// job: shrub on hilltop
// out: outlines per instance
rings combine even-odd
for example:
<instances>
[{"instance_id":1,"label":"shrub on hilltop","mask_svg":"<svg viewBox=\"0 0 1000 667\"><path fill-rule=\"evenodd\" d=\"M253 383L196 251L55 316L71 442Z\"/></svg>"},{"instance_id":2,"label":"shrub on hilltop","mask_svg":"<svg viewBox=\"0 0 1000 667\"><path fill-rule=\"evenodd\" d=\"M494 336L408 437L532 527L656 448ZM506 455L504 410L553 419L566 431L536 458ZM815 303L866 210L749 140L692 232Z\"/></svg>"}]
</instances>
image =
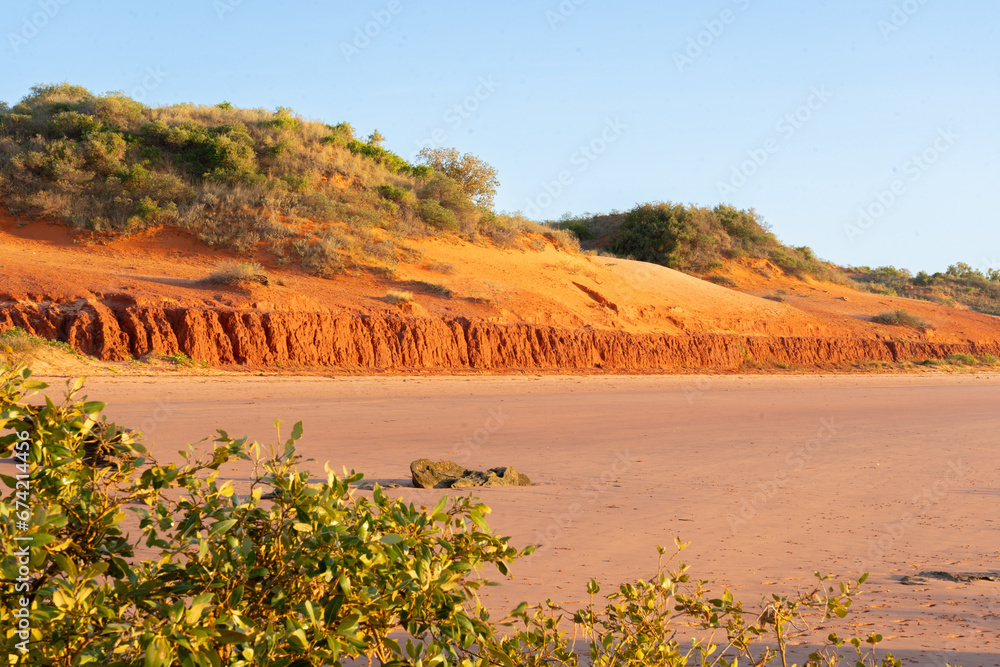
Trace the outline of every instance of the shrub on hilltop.
<instances>
[{"instance_id":1,"label":"shrub on hilltop","mask_svg":"<svg viewBox=\"0 0 1000 667\"><path fill-rule=\"evenodd\" d=\"M494 169L476 157L444 149L423 154L425 164L413 165L383 146L384 138L377 130L362 140L349 123L330 125L301 118L287 109L240 109L226 102L212 107L183 104L151 108L120 93L94 94L84 88L65 84L36 86L15 106L0 105L0 202L16 214L57 220L82 230L112 235L133 233L156 225L173 225L192 232L204 243L252 254L259 248L269 250L280 259L305 259L304 254L332 229L363 241L338 249L337 256L316 271L328 274L340 266L351 249L362 258L373 259L363 251L374 227L385 229L383 262L396 260L394 240L435 233L461 233L471 240L493 237L497 215L490 212L497 183ZM509 216L500 216L520 236L526 229Z\"/></svg>"},{"instance_id":2,"label":"shrub on hilltop","mask_svg":"<svg viewBox=\"0 0 1000 667\"><path fill-rule=\"evenodd\" d=\"M489 209L493 207L493 203L499 182L494 168L476 156L469 154L461 155L457 149L424 147L419 153L419 157L429 168L444 174L458 183L467 196L479 206Z\"/></svg>"},{"instance_id":3,"label":"shrub on hilltop","mask_svg":"<svg viewBox=\"0 0 1000 667\"><path fill-rule=\"evenodd\" d=\"M627 213L605 248L616 255L659 264L690 273L704 274L722 266L724 261L748 257L767 259L790 275L809 275L823 279L838 279L838 272L835 267L816 258L809 247L791 247L781 244L754 210L739 210L725 204L710 208L662 202L639 205ZM577 224L587 225L586 221L576 221Z\"/></svg>"}]
</instances>

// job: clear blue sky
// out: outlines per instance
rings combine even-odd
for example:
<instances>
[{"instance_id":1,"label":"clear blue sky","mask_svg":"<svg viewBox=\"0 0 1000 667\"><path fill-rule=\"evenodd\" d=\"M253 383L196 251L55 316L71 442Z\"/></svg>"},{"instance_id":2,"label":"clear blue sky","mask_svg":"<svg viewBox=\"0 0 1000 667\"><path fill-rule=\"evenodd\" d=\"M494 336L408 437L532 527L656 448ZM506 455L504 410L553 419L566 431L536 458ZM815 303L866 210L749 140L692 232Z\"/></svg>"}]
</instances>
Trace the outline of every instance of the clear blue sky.
<instances>
[{"instance_id":1,"label":"clear blue sky","mask_svg":"<svg viewBox=\"0 0 1000 667\"><path fill-rule=\"evenodd\" d=\"M177 0L169 3L114 0L8 0L2 21L3 55L0 99L14 104L35 84L68 81L98 92L122 90L150 104L231 102L246 107L289 107L306 117L333 123L347 120L363 135L378 128L391 149L409 158L426 140L477 154L497 168L501 182L497 208L552 219L567 213L603 212L655 200L754 207L786 243L811 246L822 257L844 264L892 265L934 271L960 260L979 268L1000 267L1000 8L994 0L817 0L809 1L722 0L707 2L562 0L497 2L386 0L353 1Z\"/></svg>"}]
</instances>

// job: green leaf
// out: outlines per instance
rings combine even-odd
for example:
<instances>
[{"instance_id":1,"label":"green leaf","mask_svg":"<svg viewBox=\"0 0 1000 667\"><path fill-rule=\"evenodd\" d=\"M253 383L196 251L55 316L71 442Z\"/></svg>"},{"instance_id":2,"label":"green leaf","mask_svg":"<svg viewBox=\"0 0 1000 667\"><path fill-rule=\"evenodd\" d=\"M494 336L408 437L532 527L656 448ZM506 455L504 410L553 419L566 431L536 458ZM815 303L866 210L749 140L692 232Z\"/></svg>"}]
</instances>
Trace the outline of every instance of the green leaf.
<instances>
[{"instance_id":1,"label":"green leaf","mask_svg":"<svg viewBox=\"0 0 1000 667\"><path fill-rule=\"evenodd\" d=\"M310 620L313 624L317 624L319 621L315 608L311 600L306 600L304 604L305 609L306 613Z\"/></svg>"},{"instance_id":2,"label":"green leaf","mask_svg":"<svg viewBox=\"0 0 1000 667\"><path fill-rule=\"evenodd\" d=\"M209 537L213 537L217 535L225 533L227 531L239 521L236 519L227 519L215 523L212 526L209 533Z\"/></svg>"},{"instance_id":3,"label":"green leaf","mask_svg":"<svg viewBox=\"0 0 1000 667\"><path fill-rule=\"evenodd\" d=\"M448 496L442 496L439 500L434 507L429 513L428 511L428 516L434 517L439 514L444 510L447 505L449 500Z\"/></svg>"},{"instance_id":4,"label":"green leaf","mask_svg":"<svg viewBox=\"0 0 1000 667\"><path fill-rule=\"evenodd\" d=\"M32 546L42 546L50 544L56 540L55 536L44 532L37 532L30 535L32 539Z\"/></svg>"},{"instance_id":5,"label":"green leaf","mask_svg":"<svg viewBox=\"0 0 1000 667\"><path fill-rule=\"evenodd\" d=\"M358 628L358 622L360 619L360 614L355 613L346 617L340 624L337 631L339 634L348 635L352 635L356 633Z\"/></svg>"},{"instance_id":6,"label":"green leaf","mask_svg":"<svg viewBox=\"0 0 1000 667\"><path fill-rule=\"evenodd\" d=\"M484 532L489 530L488 524L487 524L483 515L480 511L474 511L469 514L469 517L478 528Z\"/></svg>"},{"instance_id":7,"label":"green leaf","mask_svg":"<svg viewBox=\"0 0 1000 667\"><path fill-rule=\"evenodd\" d=\"M303 629L299 628L290 633L288 637L291 644L300 651L305 651L309 645L308 640Z\"/></svg>"},{"instance_id":8,"label":"green leaf","mask_svg":"<svg viewBox=\"0 0 1000 667\"><path fill-rule=\"evenodd\" d=\"M293 524L293 529L299 532L312 532L313 530L312 526L305 523L298 522Z\"/></svg>"},{"instance_id":9,"label":"green leaf","mask_svg":"<svg viewBox=\"0 0 1000 667\"><path fill-rule=\"evenodd\" d=\"M303 422L299 420L293 427L292 432L290 436L291 440L297 441L302 438L303 434Z\"/></svg>"},{"instance_id":10,"label":"green leaf","mask_svg":"<svg viewBox=\"0 0 1000 667\"><path fill-rule=\"evenodd\" d=\"M92 401L82 404L82 410L85 414L93 416L94 415L103 412L107 404L103 402L95 401Z\"/></svg>"},{"instance_id":11,"label":"green leaf","mask_svg":"<svg viewBox=\"0 0 1000 667\"><path fill-rule=\"evenodd\" d=\"M71 578L75 578L78 573L77 567L71 558L62 553L56 553L51 556L61 570Z\"/></svg>"},{"instance_id":12,"label":"green leaf","mask_svg":"<svg viewBox=\"0 0 1000 667\"><path fill-rule=\"evenodd\" d=\"M247 635L237 631L225 628L217 628L218 637L217 641L224 644L237 644L245 642L248 638Z\"/></svg>"},{"instance_id":13,"label":"green leaf","mask_svg":"<svg viewBox=\"0 0 1000 667\"><path fill-rule=\"evenodd\" d=\"M391 545L397 544L405 540L403 536L396 534L385 534L380 538L380 542Z\"/></svg>"},{"instance_id":14,"label":"green leaf","mask_svg":"<svg viewBox=\"0 0 1000 667\"><path fill-rule=\"evenodd\" d=\"M168 667L172 661L173 656L169 644L165 638L157 636L152 641L147 648L145 654L145 667Z\"/></svg>"},{"instance_id":15,"label":"green leaf","mask_svg":"<svg viewBox=\"0 0 1000 667\"><path fill-rule=\"evenodd\" d=\"M189 625L194 625L201 617L202 612L205 607L209 605L213 595L208 593L205 593L198 596L193 600L191 606L186 615L185 622Z\"/></svg>"},{"instance_id":16,"label":"green leaf","mask_svg":"<svg viewBox=\"0 0 1000 667\"><path fill-rule=\"evenodd\" d=\"M68 611L74 604L75 600L61 589L57 589L52 593L52 598L54 606L61 611Z\"/></svg>"},{"instance_id":17,"label":"green leaf","mask_svg":"<svg viewBox=\"0 0 1000 667\"><path fill-rule=\"evenodd\" d=\"M490 646L489 651L492 657L506 667L515 667L515 662L507 655L495 647Z\"/></svg>"}]
</instances>

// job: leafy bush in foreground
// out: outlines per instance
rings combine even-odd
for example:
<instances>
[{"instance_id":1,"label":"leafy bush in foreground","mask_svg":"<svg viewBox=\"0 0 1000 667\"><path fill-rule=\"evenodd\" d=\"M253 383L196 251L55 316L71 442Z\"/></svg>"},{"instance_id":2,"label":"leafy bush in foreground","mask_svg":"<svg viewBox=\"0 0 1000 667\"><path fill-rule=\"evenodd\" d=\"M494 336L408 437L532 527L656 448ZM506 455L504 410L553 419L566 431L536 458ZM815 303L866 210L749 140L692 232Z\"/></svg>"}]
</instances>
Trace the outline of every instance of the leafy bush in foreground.
<instances>
[{"instance_id":1,"label":"leafy bush in foreground","mask_svg":"<svg viewBox=\"0 0 1000 667\"><path fill-rule=\"evenodd\" d=\"M624 585L598 603L599 584L589 581L590 604L575 611L548 601L534 608L521 603L501 625L493 621L477 599L483 565L493 565L505 576L512 561L534 550L518 550L489 530L484 518L490 509L468 497L443 498L431 509L387 498L377 485L370 500L352 490L361 474L328 472L325 482L310 483L294 447L303 430L297 423L283 445L269 448L218 432L210 455L199 458L190 447L183 465L157 463L134 434L102 419L104 404L77 397L83 382L73 383L63 403L36 400L47 385L33 381L26 366L0 365L0 433L0 453L15 460L18 477L1 476L9 491L0 504L0 575L13 590L0 607L0 647L11 664L142 666L320 666L360 657L385 665L501 665L505 667L591 664L599 667L652 665L735 665L738 657L760 666L779 658L785 664L790 639L821 622L846 615L863 579L831 587L822 576L814 589L791 599L775 595L760 611L748 611L728 592L710 598L704 582L691 582L686 566L662 562L654 579ZM873 651L881 636L844 640L835 635L806 662L811 666L845 664L839 648L853 645L853 664L899 666L891 654L878 661ZM232 462L252 470L244 489L219 480L220 468ZM586 659L574 652L576 638L582 641ZM154 552L151 559L136 556L140 548Z\"/></svg>"},{"instance_id":2,"label":"leafy bush in foreground","mask_svg":"<svg viewBox=\"0 0 1000 667\"><path fill-rule=\"evenodd\" d=\"M294 447L303 430L297 424L283 446L269 450L219 431L207 459L186 452L184 465L159 465L140 444L100 418L104 404L77 399L78 381L63 404L27 405L24 400L46 385L30 380L30 370L3 367L0 401L0 429L15 431L0 440L0 453L12 455L21 434L30 435L30 529L18 531L17 479L2 478L11 491L0 507L3 579L12 583L18 579L17 535L32 536L30 568L34 578L25 595L32 620L26 662L39 665L332 665L345 658L366 655L385 663L395 660L433 664L436 658L460 654L492 632L474 592L486 582L472 573L488 563L506 573L509 562L524 554L489 532L483 516L489 509L467 498L443 499L430 509L386 498L377 487L371 500L357 496L350 486L362 477L352 472L340 477L328 470L325 482L311 485ZM91 433L118 455L119 465L101 468L86 465L82 442ZM19 656L12 595L0 610L3 655ZM238 491L228 482L219 483L219 467L240 460L253 467L249 488ZM418 639L401 646L388 635L399 629ZM152 558L137 559L136 550L143 546L155 552ZM129 509L138 518L138 527L125 528Z\"/></svg>"}]
</instances>

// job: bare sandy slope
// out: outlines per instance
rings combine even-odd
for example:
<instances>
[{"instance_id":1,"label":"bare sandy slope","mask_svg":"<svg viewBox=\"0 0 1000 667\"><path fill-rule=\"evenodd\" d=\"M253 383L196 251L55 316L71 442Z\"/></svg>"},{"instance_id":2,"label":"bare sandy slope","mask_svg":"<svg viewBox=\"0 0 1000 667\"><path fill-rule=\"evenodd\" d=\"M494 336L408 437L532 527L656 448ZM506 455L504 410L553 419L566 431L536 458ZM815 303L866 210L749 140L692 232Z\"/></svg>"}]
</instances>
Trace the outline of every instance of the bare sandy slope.
<instances>
[{"instance_id":1,"label":"bare sandy slope","mask_svg":"<svg viewBox=\"0 0 1000 667\"><path fill-rule=\"evenodd\" d=\"M931 581L910 587L899 580L926 570L1000 572L1000 457L998 453L1000 375L954 376L423 377L363 378L97 378L88 384L90 397L108 401L111 417L148 433L161 457L220 428L260 439L271 438L271 420L305 421L304 450L320 473L324 462L358 469L379 482L408 483L408 463L417 457L451 458L471 467L513 465L538 483L530 489L484 490L479 494L494 509L490 524L516 544L541 543L541 550L515 567L513 580L490 592L487 603L500 612L523 600L583 601L585 583L591 576L609 584L652 574L656 545L678 537L693 543L684 558L694 566L694 575L732 588L738 597L751 603L770 593L789 594L808 585L814 571L848 578L870 570L872 577L847 626L861 634L877 630L913 665L1000 665L1000 583ZM432 504L440 491L403 489L393 492L419 503Z\"/></svg>"}]
</instances>

